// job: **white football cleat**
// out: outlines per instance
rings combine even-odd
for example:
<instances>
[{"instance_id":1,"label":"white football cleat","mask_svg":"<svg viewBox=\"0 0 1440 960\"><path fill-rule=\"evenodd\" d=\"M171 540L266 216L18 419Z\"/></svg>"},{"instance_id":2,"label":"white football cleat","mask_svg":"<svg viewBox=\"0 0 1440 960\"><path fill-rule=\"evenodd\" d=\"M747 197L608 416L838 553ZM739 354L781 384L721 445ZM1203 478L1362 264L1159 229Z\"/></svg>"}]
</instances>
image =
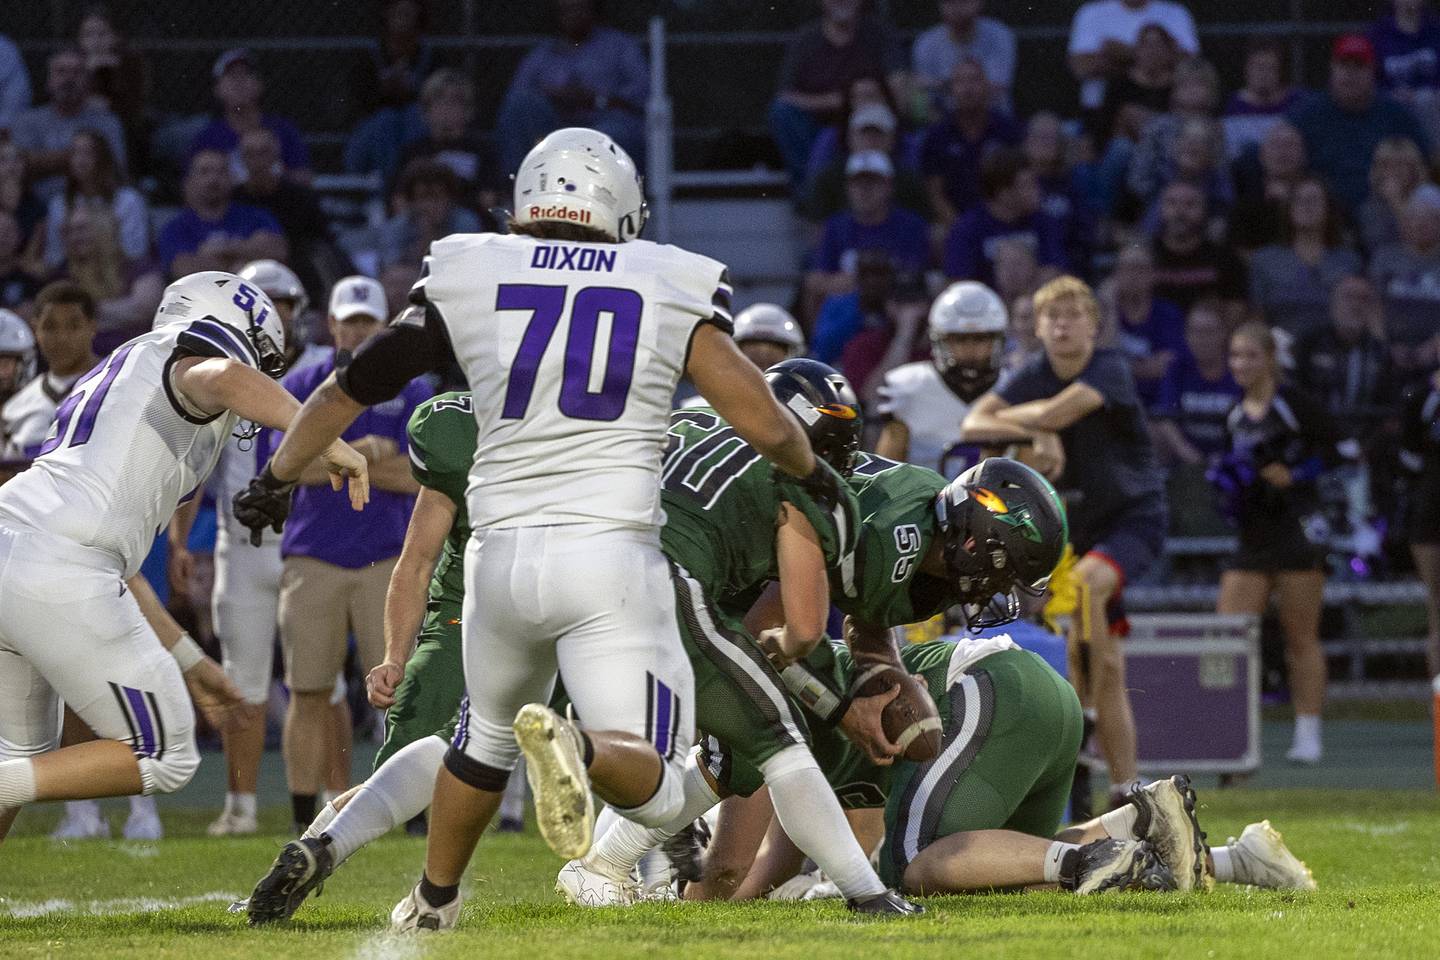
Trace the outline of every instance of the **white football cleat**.
<instances>
[{"instance_id":1,"label":"white football cleat","mask_svg":"<svg viewBox=\"0 0 1440 960\"><path fill-rule=\"evenodd\" d=\"M433 907L422 897L418 884L393 909L391 915L391 929L400 932L433 932L455 928L464 898L458 891L454 900L441 907Z\"/></svg>"},{"instance_id":2,"label":"white football cleat","mask_svg":"<svg viewBox=\"0 0 1440 960\"><path fill-rule=\"evenodd\" d=\"M1309 868L1288 850L1280 833L1273 828L1267 819L1246 826L1238 840L1230 837L1228 846L1229 852L1237 867L1237 879L1254 886L1272 889L1316 890L1317 885Z\"/></svg>"},{"instance_id":3,"label":"white football cleat","mask_svg":"<svg viewBox=\"0 0 1440 960\"><path fill-rule=\"evenodd\" d=\"M1310 765L1318 765L1323 760L1323 748L1320 740L1308 738L1304 739L1297 738L1285 755L1288 762L1299 764Z\"/></svg>"},{"instance_id":4,"label":"white football cleat","mask_svg":"<svg viewBox=\"0 0 1440 960\"><path fill-rule=\"evenodd\" d=\"M98 802L91 800L73 801L65 803L64 816L51 835L53 840L109 839L110 828L107 822L102 818Z\"/></svg>"},{"instance_id":5,"label":"white football cleat","mask_svg":"<svg viewBox=\"0 0 1440 960\"><path fill-rule=\"evenodd\" d=\"M206 832L210 837L252 835L258 832L258 818L254 815L247 816L226 810L217 819L207 826Z\"/></svg>"},{"instance_id":6,"label":"white football cleat","mask_svg":"<svg viewBox=\"0 0 1440 960\"><path fill-rule=\"evenodd\" d=\"M584 861L576 859L567 863L558 873L555 889L572 904L588 908L596 908L633 905L642 896L638 883L629 877L617 878L602 872Z\"/></svg>"},{"instance_id":7,"label":"white football cleat","mask_svg":"<svg viewBox=\"0 0 1440 960\"><path fill-rule=\"evenodd\" d=\"M518 744L525 756L527 777L533 797L537 823L543 838L554 852L568 861L583 858L589 851L593 838L594 809L588 774L584 766L582 737L575 724L541 704L531 703L519 709L512 725Z\"/></svg>"}]
</instances>

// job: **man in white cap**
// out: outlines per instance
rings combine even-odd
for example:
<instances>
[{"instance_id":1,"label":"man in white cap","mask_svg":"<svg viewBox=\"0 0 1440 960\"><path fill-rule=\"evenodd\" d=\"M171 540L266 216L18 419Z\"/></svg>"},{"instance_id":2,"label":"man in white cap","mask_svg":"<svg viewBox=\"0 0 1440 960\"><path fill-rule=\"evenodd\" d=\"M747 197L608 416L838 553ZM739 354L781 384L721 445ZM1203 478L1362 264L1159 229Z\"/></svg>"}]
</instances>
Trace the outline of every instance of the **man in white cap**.
<instances>
[{"instance_id":1,"label":"man in white cap","mask_svg":"<svg viewBox=\"0 0 1440 960\"><path fill-rule=\"evenodd\" d=\"M348 634L355 635L362 672L368 671L384 658L383 609L390 574L400 553L417 486L410 472L405 429L415 408L433 393L419 378L404 388L396 398L366 409L346 432L370 464L373 497L364 514L345 518L338 511L349 507L315 465L302 473L281 543L284 566L280 588L279 619L287 682L292 694L286 718L283 747L295 821L303 827L315 817L317 797L325 787L335 730L332 694L345 660ZM283 385L302 402L338 367L347 366L354 351L390 318L381 283L366 276L349 276L336 283L329 298L328 325L336 349L331 359L288 374Z\"/></svg>"},{"instance_id":2,"label":"man in white cap","mask_svg":"<svg viewBox=\"0 0 1440 960\"><path fill-rule=\"evenodd\" d=\"M828 218L823 227L805 283L808 316L814 316L825 297L849 292L855 285L855 269L860 251L872 248L884 249L899 269L915 274L923 273L930 265L929 227L918 214L897 207L894 202L894 167L890 158L878 150L851 154L845 166L847 209Z\"/></svg>"}]
</instances>

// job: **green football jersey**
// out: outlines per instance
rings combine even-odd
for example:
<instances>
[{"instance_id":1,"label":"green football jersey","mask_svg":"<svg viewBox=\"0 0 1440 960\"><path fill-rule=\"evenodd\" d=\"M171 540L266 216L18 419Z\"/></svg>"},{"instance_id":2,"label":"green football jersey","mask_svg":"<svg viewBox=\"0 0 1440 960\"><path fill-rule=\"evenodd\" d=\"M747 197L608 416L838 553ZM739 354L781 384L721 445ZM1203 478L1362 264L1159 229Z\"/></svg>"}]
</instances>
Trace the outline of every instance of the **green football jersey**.
<instances>
[{"instance_id":1,"label":"green football jersey","mask_svg":"<svg viewBox=\"0 0 1440 960\"><path fill-rule=\"evenodd\" d=\"M473 413L471 393L450 392L433 397L419 406L412 415L407 429L412 471L417 482L450 498L457 506L457 513L431 580L429 590L429 604L431 608L443 603L460 604L464 599L463 554L470 533L465 502L465 491L477 444L477 424Z\"/></svg>"},{"instance_id":2,"label":"green football jersey","mask_svg":"<svg viewBox=\"0 0 1440 960\"><path fill-rule=\"evenodd\" d=\"M662 475L662 503L667 518L661 539L665 554L699 581L710 602L729 610L740 596L753 597L756 586L778 577L775 548L776 522L782 500L801 510L818 534L827 565L838 565L854 550L857 506L853 497L831 512L820 507L798 485L757 453L715 411L701 407L672 412Z\"/></svg>"},{"instance_id":3,"label":"green football jersey","mask_svg":"<svg viewBox=\"0 0 1440 960\"><path fill-rule=\"evenodd\" d=\"M875 626L891 627L927 620L957 602L945 581L920 572L920 563L940 532L934 501L948 482L935 471L863 453L849 484L858 497L861 521L859 537L852 563L831 569L832 600L843 612Z\"/></svg>"}]
</instances>

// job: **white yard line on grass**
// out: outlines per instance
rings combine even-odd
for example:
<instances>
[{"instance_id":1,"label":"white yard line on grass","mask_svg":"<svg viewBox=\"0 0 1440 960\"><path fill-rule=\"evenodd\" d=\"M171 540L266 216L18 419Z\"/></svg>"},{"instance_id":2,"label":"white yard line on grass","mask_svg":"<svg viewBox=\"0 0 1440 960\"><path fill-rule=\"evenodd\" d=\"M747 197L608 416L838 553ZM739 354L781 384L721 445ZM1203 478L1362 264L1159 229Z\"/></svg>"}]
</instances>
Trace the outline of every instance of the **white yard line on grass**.
<instances>
[{"instance_id":1,"label":"white yard line on grass","mask_svg":"<svg viewBox=\"0 0 1440 960\"><path fill-rule=\"evenodd\" d=\"M107 900L76 901L64 899L54 899L36 902L15 901L0 899L0 915L16 918L31 918L63 913L85 915L104 915L120 913L145 913L178 910L205 903L234 901L237 897L235 893L215 891L191 896L171 899L159 898L126 898Z\"/></svg>"},{"instance_id":2,"label":"white yard line on grass","mask_svg":"<svg viewBox=\"0 0 1440 960\"><path fill-rule=\"evenodd\" d=\"M371 936L361 941L350 955L350 960L418 960L425 951L425 939L428 934L418 933L402 933L386 930Z\"/></svg>"}]
</instances>

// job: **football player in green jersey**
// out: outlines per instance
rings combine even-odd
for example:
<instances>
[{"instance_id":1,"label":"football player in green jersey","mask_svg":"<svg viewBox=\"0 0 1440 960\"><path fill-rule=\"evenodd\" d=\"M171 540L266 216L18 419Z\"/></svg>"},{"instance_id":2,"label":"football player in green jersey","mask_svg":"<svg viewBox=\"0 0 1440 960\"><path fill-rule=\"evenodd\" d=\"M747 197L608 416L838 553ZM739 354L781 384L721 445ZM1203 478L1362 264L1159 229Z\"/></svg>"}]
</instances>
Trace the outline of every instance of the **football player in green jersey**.
<instances>
[{"instance_id":1,"label":"football player in green jersey","mask_svg":"<svg viewBox=\"0 0 1440 960\"><path fill-rule=\"evenodd\" d=\"M926 681L943 717L945 747L934 761L917 765L900 758L891 766L880 766L821 719L812 747L860 835L885 836L879 859L883 878L911 893L946 893L1056 883L1079 894L1122 889L1203 889L1212 879L1278 889L1315 889L1310 869L1290 852L1267 820L1251 824L1226 846L1206 849L1194 815L1195 797L1185 777L1171 777L1127 790L1127 803L1097 819L1059 830L1080 743L1081 713L1073 688L1038 657L1017 647L1005 633L975 639L943 640L908 646L901 655L906 668ZM772 820L766 841L732 896L742 899L761 896L796 874L803 858ZM827 643L803 663L813 680L837 692L853 688L856 669L845 646ZM721 851L733 872L735 853ZM730 842L718 832L711 846Z\"/></svg>"},{"instance_id":2,"label":"football player in green jersey","mask_svg":"<svg viewBox=\"0 0 1440 960\"><path fill-rule=\"evenodd\" d=\"M806 726L777 674L741 622L741 615L759 591L778 579L775 602L784 612L766 641L788 657L808 654L822 638L831 598L825 570L844 565L854 547L854 519L839 513L829 517L775 481L772 470L711 411L699 407L674 413L662 482L667 521L661 543L675 570L681 631L696 677L696 718L706 742L719 742L756 776L740 786L695 755L686 768L684 808L670 824L650 829L603 813L590 854L562 868L556 885L572 902L591 907L632 901L630 870L646 851L672 837L731 792L750 793L764 781L779 815L811 858L835 861L846 873L836 882L855 910L882 913L919 912L884 887L852 835L837 802L816 803L816 792L830 790L807 744ZM802 419L817 455L847 474L860 442L859 408L848 382L831 368L812 360L792 358L765 372L778 399ZM802 551L795 536L802 531L815 539ZM792 533L796 512L805 523ZM847 834L843 845L836 843L836 832Z\"/></svg>"},{"instance_id":3,"label":"football player in green jersey","mask_svg":"<svg viewBox=\"0 0 1440 960\"><path fill-rule=\"evenodd\" d=\"M721 612L720 601L755 592L757 586L780 579L785 623L770 639L790 655L804 655L820 641L829 604L825 570L853 550L855 523L853 503L827 512L762 460L710 410L694 409L675 414L664 472L664 505L670 518L661 539L674 568L681 631L696 674L697 719L707 731L737 745L738 756L770 780L778 809L811 855L838 874L855 910L907 914L917 910L884 887L850 833L805 742L805 725L769 663L735 618ZM463 517L421 500L413 522L387 608L387 661L369 677L372 696L394 687L398 663L419 620L414 588L440 548L446 517L453 526L431 586L431 612L416 652L395 697L418 701L391 725L387 748L450 722L459 694L453 680L454 637L445 627L458 591L445 585L446 556L457 556L464 543ZM303 839L287 846L249 901L252 923L286 918L336 864L395 823L398 810L413 816L427 801L405 784L426 779L415 772L426 763L437 765L445 744L439 737L421 736L395 756L406 775L382 767L330 824L316 821ZM847 465L857 450L860 424L854 397L843 377L813 361L794 360L769 375L773 390L804 422L817 454L831 462ZM422 406L411 425L416 474L427 492L456 496L474 450L474 426L468 410L450 418L454 431L445 430L446 412L469 401L453 394ZM692 759L685 777L687 806L710 807L720 799L702 767ZM570 896L584 900L602 886L608 899L628 899L624 877L591 879L571 872ZM445 476L454 478L455 491L447 490ZM676 823L690 823L695 811Z\"/></svg>"}]
</instances>

